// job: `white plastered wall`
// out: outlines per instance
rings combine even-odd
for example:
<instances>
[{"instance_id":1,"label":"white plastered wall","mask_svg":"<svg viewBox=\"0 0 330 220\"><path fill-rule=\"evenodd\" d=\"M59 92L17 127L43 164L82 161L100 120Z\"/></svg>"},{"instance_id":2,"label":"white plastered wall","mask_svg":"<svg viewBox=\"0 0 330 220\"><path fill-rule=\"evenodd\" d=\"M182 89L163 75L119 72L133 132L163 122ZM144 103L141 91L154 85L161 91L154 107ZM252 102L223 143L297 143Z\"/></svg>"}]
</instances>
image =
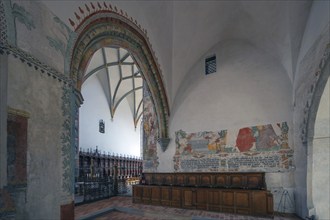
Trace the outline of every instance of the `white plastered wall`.
<instances>
[{"instance_id":1,"label":"white plastered wall","mask_svg":"<svg viewBox=\"0 0 330 220\"><path fill-rule=\"evenodd\" d=\"M17 210L16 217L19 219L58 219L60 216L60 205L69 203L71 198L67 196L60 196L63 194L62 183L62 173L63 167L61 156L62 152L61 148L62 144L61 139L63 119L61 106L62 104L62 84L50 77L35 70L19 60L9 56L8 73L8 106L12 108L28 112L31 116L28 120L27 146L27 189L26 194L17 201Z\"/></svg>"},{"instance_id":2,"label":"white plastered wall","mask_svg":"<svg viewBox=\"0 0 330 220\"><path fill-rule=\"evenodd\" d=\"M80 148L85 149L91 148L94 150L97 145L99 150L107 152L135 156L140 156L140 121L138 124L136 129L135 129L131 110L126 99L122 101L116 110L113 120L111 120L111 117L108 103L98 79L96 75L93 75L82 85L82 94L85 101L79 110L79 144ZM105 133L99 133L99 120L102 119L105 123Z\"/></svg>"},{"instance_id":3,"label":"white plastered wall","mask_svg":"<svg viewBox=\"0 0 330 220\"><path fill-rule=\"evenodd\" d=\"M167 151L163 152L158 148L159 163L158 171L162 172L169 171L173 171L174 164L171 159L174 155L175 151L175 132L181 129L188 132L213 131L219 131L223 129L239 129L248 126L261 125L286 121L289 127L289 143L292 148L292 85L287 74L282 66L268 54L246 41L234 40L221 42L208 51L190 70L186 75L175 97L170 123L170 129L171 141ZM274 189L274 208L277 207L280 199L283 188L287 189L292 194L294 185L292 172L284 173L266 173L266 183L268 189ZM217 64L217 72L206 76L204 72L204 60L208 55L216 54ZM293 204L287 204L285 212L294 212L293 208Z\"/></svg>"}]
</instances>

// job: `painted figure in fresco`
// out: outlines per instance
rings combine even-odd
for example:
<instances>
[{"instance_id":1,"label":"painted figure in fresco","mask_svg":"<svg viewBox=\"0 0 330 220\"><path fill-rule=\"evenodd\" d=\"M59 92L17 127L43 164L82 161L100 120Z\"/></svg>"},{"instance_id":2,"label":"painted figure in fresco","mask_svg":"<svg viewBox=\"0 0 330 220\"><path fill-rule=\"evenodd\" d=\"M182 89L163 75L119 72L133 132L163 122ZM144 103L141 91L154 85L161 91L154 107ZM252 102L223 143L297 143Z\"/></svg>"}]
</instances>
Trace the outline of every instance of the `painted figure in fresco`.
<instances>
[{"instance_id":1,"label":"painted figure in fresco","mask_svg":"<svg viewBox=\"0 0 330 220\"><path fill-rule=\"evenodd\" d=\"M282 133L281 136L282 143L281 145L281 149L289 149L288 138L288 134L289 128L286 122L282 122L281 124L277 123L278 127L280 127Z\"/></svg>"},{"instance_id":2,"label":"painted figure in fresco","mask_svg":"<svg viewBox=\"0 0 330 220\"><path fill-rule=\"evenodd\" d=\"M227 130L220 130L222 131L218 132L219 137L216 141L217 145L217 153L221 152L225 152L226 147L227 143Z\"/></svg>"},{"instance_id":3,"label":"painted figure in fresco","mask_svg":"<svg viewBox=\"0 0 330 220\"><path fill-rule=\"evenodd\" d=\"M280 146L280 142L279 138L276 134L272 126L272 125L268 124L270 125L256 126L259 134L256 139L256 147L258 151L261 151L271 149L275 147L279 147Z\"/></svg>"},{"instance_id":4,"label":"painted figure in fresco","mask_svg":"<svg viewBox=\"0 0 330 220\"><path fill-rule=\"evenodd\" d=\"M254 137L254 133L252 129L247 127L245 128L240 129L236 140L236 146L239 150L241 152L245 152L250 150L253 146L256 141L256 138Z\"/></svg>"},{"instance_id":5,"label":"painted figure in fresco","mask_svg":"<svg viewBox=\"0 0 330 220\"><path fill-rule=\"evenodd\" d=\"M192 152L192 148L191 144L187 144L185 148L184 146L184 150L183 153L186 154L191 154Z\"/></svg>"},{"instance_id":6,"label":"painted figure in fresco","mask_svg":"<svg viewBox=\"0 0 330 220\"><path fill-rule=\"evenodd\" d=\"M143 127L144 132L143 137L144 142L143 145L143 157L144 161L143 165L145 171L146 170L153 172L157 169L158 163L159 165L157 154L157 143L158 125L157 118L153 104L151 99L150 92L147 92L147 88L144 88L144 103L143 118L144 122Z\"/></svg>"}]
</instances>

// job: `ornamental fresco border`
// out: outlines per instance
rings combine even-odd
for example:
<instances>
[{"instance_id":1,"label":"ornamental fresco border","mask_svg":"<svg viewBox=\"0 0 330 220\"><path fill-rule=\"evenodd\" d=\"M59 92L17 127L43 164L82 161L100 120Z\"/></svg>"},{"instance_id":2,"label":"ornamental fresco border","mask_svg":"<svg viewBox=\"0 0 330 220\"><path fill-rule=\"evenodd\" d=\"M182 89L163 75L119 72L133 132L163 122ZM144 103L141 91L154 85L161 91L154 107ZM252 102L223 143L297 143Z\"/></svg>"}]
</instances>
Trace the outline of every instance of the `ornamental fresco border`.
<instances>
[{"instance_id":1,"label":"ornamental fresco border","mask_svg":"<svg viewBox=\"0 0 330 220\"><path fill-rule=\"evenodd\" d=\"M287 172L294 169L293 160L293 149L289 146L288 139L288 134L289 128L286 122L280 123L254 126L237 129L223 130L217 132L209 131L190 133L180 130L176 132L176 151L174 157L174 170L177 172L207 172L246 171L251 172L255 171L274 172Z\"/></svg>"},{"instance_id":2,"label":"ornamental fresco border","mask_svg":"<svg viewBox=\"0 0 330 220\"><path fill-rule=\"evenodd\" d=\"M35 29L34 21L33 20L30 13L22 6L16 3L12 4L12 0L0 0L0 43L4 43L2 44L8 43L13 45L17 45L16 21L17 21L25 25L25 27L29 30Z\"/></svg>"},{"instance_id":3,"label":"ornamental fresco border","mask_svg":"<svg viewBox=\"0 0 330 220\"><path fill-rule=\"evenodd\" d=\"M330 43L327 43L320 61L314 73L314 77L307 92L306 96L307 98L304 107L303 112L304 114L303 119L300 124L300 138L303 144L308 145L308 141L314 137L314 133L315 119L317 110L320 100L321 96L320 91L323 92L324 87L328 77L329 77L330 72L326 70L326 64L330 62ZM319 89L321 82L322 84L321 89Z\"/></svg>"},{"instance_id":4,"label":"ornamental fresco border","mask_svg":"<svg viewBox=\"0 0 330 220\"><path fill-rule=\"evenodd\" d=\"M12 46L8 44L4 44L0 45L0 54L4 54L6 53L7 55L11 54L16 58L20 59L21 62L26 63L29 67L33 68L37 71L39 71L43 74L45 74L56 79L60 82L63 82L64 84L73 85L72 80L62 74L56 70L44 63L40 61L36 58L30 54L16 47Z\"/></svg>"},{"instance_id":5,"label":"ornamental fresco border","mask_svg":"<svg viewBox=\"0 0 330 220\"><path fill-rule=\"evenodd\" d=\"M158 123L154 106L152 102L150 92L144 84L143 89L143 120L141 124L143 128L143 172L156 172L159 165L159 159L157 155L157 141L158 127Z\"/></svg>"},{"instance_id":6,"label":"ornamental fresco border","mask_svg":"<svg viewBox=\"0 0 330 220\"><path fill-rule=\"evenodd\" d=\"M5 13L4 4L3 0L0 0L0 43L3 43L7 42L7 26Z\"/></svg>"},{"instance_id":7,"label":"ornamental fresco border","mask_svg":"<svg viewBox=\"0 0 330 220\"><path fill-rule=\"evenodd\" d=\"M63 171L62 176L62 190L69 196L73 194L74 192L74 153L73 134L73 113L72 115L74 101L72 100L73 94L72 87L67 86L63 86L63 94L61 98L62 100L62 114L64 118L63 126L63 130L61 135L62 149L61 147L62 159L62 167Z\"/></svg>"},{"instance_id":8,"label":"ornamental fresco border","mask_svg":"<svg viewBox=\"0 0 330 220\"><path fill-rule=\"evenodd\" d=\"M71 50L71 61L70 76L79 91L80 90L84 73L90 59L94 52L101 47L111 45L121 47L128 50L133 56L136 62L143 74L145 80L149 88L156 111L159 124L159 138L168 138L168 128L169 106L160 68L151 46L146 35L146 30L143 30L132 18L128 18L127 14L110 5L95 3L94 9L85 5L85 11L79 7L80 17L76 12L75 15L78 25L70 19L71 25L76 28L77 38L74 46Z\"/></svg>"},{"instance_id":9,"label":"ornamental fresco border","mask_svg":"<svg viewBox=\"0 0 330 220\"><path fill-rule=\"evenodd\" d=\"M11 0L0 0L0 35L0 42L1 44L5 44L9 43L13 45L16 45L16 37L15 20L15 16L13 15L13 11L11 3Z\"/></svg>"}]
</instances>

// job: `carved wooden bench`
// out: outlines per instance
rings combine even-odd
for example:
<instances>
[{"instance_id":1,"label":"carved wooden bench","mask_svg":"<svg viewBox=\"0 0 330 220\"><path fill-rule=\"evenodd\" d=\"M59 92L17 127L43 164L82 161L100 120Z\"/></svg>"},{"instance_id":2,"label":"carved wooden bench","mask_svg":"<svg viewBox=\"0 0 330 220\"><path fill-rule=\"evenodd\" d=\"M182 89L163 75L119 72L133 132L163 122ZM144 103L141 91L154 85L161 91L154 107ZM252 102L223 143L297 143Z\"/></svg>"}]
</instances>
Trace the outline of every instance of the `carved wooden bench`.
<instances>
[{"instance_id":1,"label":"carved wooden bench","mask_svg":"<svg viewBox=\"0 0 330 220\"><path fill-rule=\"evenodd\" d=\"M273 216L273 196L266 188L264 173L257 173L144 173L142 176L141 184L133 186L133 202L147 204L169 206L183 208L206 210L242 214L262 216Z\"/></svg>"}]
</instances>

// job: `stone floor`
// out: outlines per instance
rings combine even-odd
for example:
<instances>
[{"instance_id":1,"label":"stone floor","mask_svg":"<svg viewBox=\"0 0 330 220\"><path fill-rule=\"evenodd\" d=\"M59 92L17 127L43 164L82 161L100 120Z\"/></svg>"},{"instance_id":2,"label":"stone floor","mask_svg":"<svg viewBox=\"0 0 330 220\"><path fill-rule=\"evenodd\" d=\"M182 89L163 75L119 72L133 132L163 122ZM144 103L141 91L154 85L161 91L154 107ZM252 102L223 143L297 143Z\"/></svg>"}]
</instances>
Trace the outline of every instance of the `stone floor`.
<instances>
[{"instance_id":1,"label":"stone floor","mask_svg":"<svg viewBox=\"0 0 330 220\"><path fill-rule=\"evenodd\" d=\"M75 220L89 220L93 219L100 220L106 220L110 219L117 220L221 220L268 220L272 218L265 218L231 214L225 213L221 213L197 210L182 209L176 208L148 205L136 204L132 203L132 197L125 196L117 197L99 201L93 203L80 205L75 207ZM300 220L297 217L289 215L285 215L276 214L273 219L276 220Z\"/></svg>"}]
</instances>

